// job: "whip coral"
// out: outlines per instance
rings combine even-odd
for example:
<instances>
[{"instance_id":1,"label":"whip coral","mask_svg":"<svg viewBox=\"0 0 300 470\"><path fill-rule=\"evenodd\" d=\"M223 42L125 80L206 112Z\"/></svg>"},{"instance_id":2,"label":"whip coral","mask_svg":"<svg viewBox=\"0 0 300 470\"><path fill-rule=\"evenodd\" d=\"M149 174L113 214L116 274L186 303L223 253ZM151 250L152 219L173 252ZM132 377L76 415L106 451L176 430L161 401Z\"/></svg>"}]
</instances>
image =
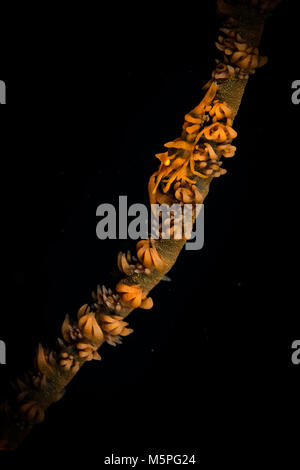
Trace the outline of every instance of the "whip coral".
<instances>
[{"instance_id":1,"label":"whip coral","mask_svg":"<svg viewBox=\"0 0 300 470\"><path fill-rule=\"evenodd\" d=\"M113 289L98 286L96 292L92 292L92 302L81 307L72 320L67 314L62 325L62 336L51 350L40 345L31 371L16 379L12 384L13 397L0 404L0 413L4 423L0 433L0 449L15 449L29 433L33 425L42 422L48 407L62 397L71 379L85 362L102 359L97 351L104 341L114 346L121 343L122 338L133 332L124 319L135 308L150 309L153 305L153 299L147 296L174 264L187 239L183 235L177 240L174 233L176 216L172 214L169 230L173 238L165 241L161 236L165 229L159 219L156 227L159 237L155 242L151 239L138 242L136 258L130 252L118 254L118 267L123 277ZM232 127L249 75L267 61L258 54L258 47L263 29L264 19L257 8L264 11L272 8L276 1L253 0L237 2L237 6L218 0L219 11L227 17L221 31L225 36L219 36L217 46L224 56L215 69L207 86L208 90L199 105L185 115L181 136L165 144L166 151L155 155L160 162L158 170L150 177L148 186L150 201L171 205L176 201L182 208L190 207L193 222L197 205L202 203L208 193L212 179L226 173L222 167L221 157L230 158L235 154L236 147L230 144L237 134Z\"/></svg>"}]
</instances>

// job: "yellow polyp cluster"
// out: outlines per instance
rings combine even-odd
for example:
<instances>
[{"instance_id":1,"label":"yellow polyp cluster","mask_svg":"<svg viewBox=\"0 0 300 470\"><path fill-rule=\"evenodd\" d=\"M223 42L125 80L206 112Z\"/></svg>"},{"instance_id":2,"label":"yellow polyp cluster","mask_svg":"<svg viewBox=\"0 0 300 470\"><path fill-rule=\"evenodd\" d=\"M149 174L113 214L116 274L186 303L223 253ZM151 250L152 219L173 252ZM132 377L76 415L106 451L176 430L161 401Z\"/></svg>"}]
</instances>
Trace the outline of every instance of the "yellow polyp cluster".
<instances>
[{"instance_id":1,"label":"yellow polyp cluster","mask_svg":"<svg viewBox=\"0 0 300 470\"><path fill-rule=\"evenodd\" d=\"M130 285L120 282L116 287L116 291L121 295L121 301L125 307L136 308L148 309L152 308L153 304L153 300L149 297L148 299L143 291L140 286L136 285Z\"/></svg>"},{"instance_id":2,"label":"yellow polyp cluster","mask_svg":"<svg viewBox=\"0 0 300 470\"><path fill-rule=\"evenodd\" d=\"M216 46L219 50L224 52L227 62L238 68L237 72L241 71L246 74L253 73L257 67L261 67L266 63L267 59L266 57L261 57L257 48L249 46L243 39L239 33L231 29L227 28L221 28L221 32L225 33L225 37L221 36L218 37L218 41L216 42Z\"/></svg>"},{"instance_id":3,"label":"yellow polyp cluster","mask_svg":"<svg viewBox=\"0 0 300 470\"><path fill-rule=\"evenodd\" d=\"M211 80L203 87L205 89L209 87L214 80L227 79L248 79L250 74L254 74L256 69L266 64L268 58L260 56L258 48L249 46L236 29L234 24L230 23L229 22L228 27L221 28L220 30L225 36L220 35L216 43L215 43L218 50L222 51L224 55L222 60L216 60L217 65L214 71L213 71Z\"/></svg>"},{"instance_id":4,"label":"yellow polyp cluster","mask_svg":"<svg viewBox=\"0 0 300 470\"><path fill-rule=\"evenodd\" d=\"M76 344L76 346L78 353L79 358L85 361L100 360L101 360L101 356L98 353L95 346L89 343L88 343L81 342Z\"/></svg>"},{"instance_id":5,"label":"yellow polyp cluster","mask_svg":"<svg viewBox=\"0 0 300 470\"><path fill-rule=\"evenodd\" d=\"M209 112L209 114L212 118L213 123L214 122L219 121L223 119L226 119L226 123L229 125L233 124L232 123L231 119L233 114L232 109L228 106L226 102L220 102L219 100L215 100L214 103Z\"/></svg>"},{"instance_id":6,"label":"yellow polyp cluster","mask_svg":"<svg viewBox=\"0 0 300 470\"><path fill-rule=\"evenodd\" d=\"M79 309L78 314L78 326L82 333L84 337L97 344L101 344L104 339L103 333L95 317L94 312L91 312L88 306L85 305Z\"/></svg>"},{"instance_id":7,"label":"yellow polyp cluster","mask_svg":"<svg viewBox=\"0 0 300 470\"><path fill-rule=\"evenodd\" d=\"M116 315L99 314L99 319L101 326L104 333L105 341L109 344L115 346L122 342L121 337L127 336L133 332L132 328L127 328L128 323L124 321L123 317Z\"/></svg>"},{"instance_id":8,"label":"yellow polyp cluster","mask_svg":"<svg viewBox=\"0 0 300 470\"><path fill-rule=\"evenodd\" d=\"M138 242L136 246L137 252L137 256L141 263L147 268L151 270L155 269L159 271L163 271L165 267L165 264L155 247L155 241L150 239L146 240L142 240Z\"/></svg>"}]
</instances>

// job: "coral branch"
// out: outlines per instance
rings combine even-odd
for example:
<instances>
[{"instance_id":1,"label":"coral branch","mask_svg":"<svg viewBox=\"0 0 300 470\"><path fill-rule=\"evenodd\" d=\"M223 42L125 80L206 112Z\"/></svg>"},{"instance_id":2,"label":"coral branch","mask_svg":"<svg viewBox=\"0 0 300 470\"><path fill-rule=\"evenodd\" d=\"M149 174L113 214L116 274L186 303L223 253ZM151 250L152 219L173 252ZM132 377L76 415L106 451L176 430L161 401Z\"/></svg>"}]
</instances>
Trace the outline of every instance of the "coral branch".
<instances>
[{"instance_id":1,"label":"coral branch","mask_svg":"<svg viewBox=\"0 0 300 470\"><path fill-rule=\"evenodd\" d=\"M22 442L33 426L42 422L48 407L62 397L66 387L85 362L102 359L96 350L105 342L114 346L133 331L124 320L134 308L151 308L154 302L147 295L173 266L186 241L184 236L176 240L174 227L176 220L174 215L170 239L163 239L164 229L162 222L157 228L158 237L137 242L137 255L118 253L118 268L124 276L114 289L98 286L97 291L92 294L93 300L90 305L84 305L79 310L75 321L66 316L62 326L62 339L58 340L57 348L53 352L39 345L33 371L16 380L14 384L15 398L2 404L0 410L3 423L0 433L0 449L14 449ZM266 12L279 2L253 0L236 7L226 4L223 0L218 2L218 12L226 16L216 46L216 53L221 53L203 99L190 113L186 114L181 136L165 144L166 152L155 155L160 161L160 167L149 180L149 202L170 205L174 203L195 205L203 202L208 193L212 179L227 173L222 167L221 157L229 158L234 155L236 148L231 144L237 133L232 127L234 118L238 110L249 75L267 61L259 55L258 47L263 29L264 17L261 12ZM193 220L197 216L193 210Z\"/></svg>"}]
</instances>

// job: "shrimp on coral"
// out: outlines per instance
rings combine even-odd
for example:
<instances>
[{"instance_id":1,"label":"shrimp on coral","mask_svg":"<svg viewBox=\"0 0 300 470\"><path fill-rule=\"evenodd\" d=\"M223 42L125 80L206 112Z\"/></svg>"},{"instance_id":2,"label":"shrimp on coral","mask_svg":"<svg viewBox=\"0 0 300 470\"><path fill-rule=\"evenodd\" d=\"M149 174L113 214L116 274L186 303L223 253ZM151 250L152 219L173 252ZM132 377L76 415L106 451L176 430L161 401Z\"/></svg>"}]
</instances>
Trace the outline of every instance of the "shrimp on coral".
<instances>
[{"instance_id":1,"label":"shrimp on coral","mask_svg":"<svg viewBox=\"0 0 300 470\"><path fill-rule=\"evenodd\" d=\"M171 203L169 191L171 186L174 182L180 182L192 185L196 184L194 177L209 178L219 174L224 174L225 170L215 172L211 169L200 170L208 165L200 160L199 155L199 147L205 153L209 154L211 160L218 160L220 156L216 154L209 142L228 144L235 138L237 134L231 127L233 114L232 110L227 103L215 99L218 88L216 82L213 81L203 99L198 106L193 109L190 113L186 114L181 137L169 142L164 145L168 150L164 153L156 154L161 163L159 169L150 178L148 187L151 204L160 203Z\"/></svg>"},{"instance_id":2,"label":"shrimp on coral","mask_svg":"<svg viewBox=\"0 0 300 470\"><path fill-rule=\"evenodd\" d=\"M200 104L193 109L190 113L186 114L181 137L163 145L169 150L155 155L161 162L159 169L152 177L151 191L153 195L161 182L168 178L167 184L163 189L164 193L168 192L172 183L176 180L184 180L194 185L194 180L190 179L190 174L197 174L203 177L207 177L204 175L200 175L194 168L193 152L199 139L198 135L201 127L208 118L206 112L211 109L210 104L214 99L217 91L217 84L213 82Z\"/></svg>"}]
</instances>

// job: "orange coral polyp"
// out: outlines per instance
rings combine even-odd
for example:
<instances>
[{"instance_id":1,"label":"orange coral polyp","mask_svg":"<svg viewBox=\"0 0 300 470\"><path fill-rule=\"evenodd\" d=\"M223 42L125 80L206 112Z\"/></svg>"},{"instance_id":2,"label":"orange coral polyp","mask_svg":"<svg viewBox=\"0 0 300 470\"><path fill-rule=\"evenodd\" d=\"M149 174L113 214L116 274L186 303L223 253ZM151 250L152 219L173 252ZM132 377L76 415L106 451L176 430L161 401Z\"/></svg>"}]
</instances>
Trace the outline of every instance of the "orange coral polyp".
<instances>
[{"instance_id":1,"label":"orange coral polyp","mask_svg":"<svg viewBox=\"0 0 300 470\"><path fill-rule=\"evenodd\" d=\"M116 315L108 316L110 315L100 314L99 318L104 332L109 334L112 335L117 335L126 336L132 332L133 330L126 328L129 324L127 322L123 321L123 317Z\"/></svg>"},{"instance_id":2,"label":"orange coral polyp","mask_svg":"<svg viewBox=\"0 0 300 470\"><path fill-rule=\"evenodd\" d=\"M77 343L76 348L77 346L78 354L79 358L83 359L85 361L100 360L101 360L101 357L92 344L84 343Z\"/></svg>"},{"instance_id":3,"label":"orange coral polyp","mask_svg":"<svg viewBox=\"0 0 300 470\"><path fill-rule=\"evenodd\" d=\"M146 302L146 294L142 290L140 286L136 285L130 285L120 282L116 287L116 291L120 293L121 300L125 306L135 308L141 307L142 308L148 308L149 302L150 301ZM146 305L146 307L143 306Z\"/></svg>"},{"instance_id":4,"label":"orange coral polyp","mask_svg":"<svg viewBox=\"0 0 300 470\"><path fill-rule=\"evenodd\" d=\"M195 185L181 186L180 183L176 183L174 187L175 193L175 198L179 201L183 202L185 204L191 204L191 203L195 204L200 204L203 202L203 198L201 194Z\"/></svg>"},{"instance_id":5,"label":"orange coral polyp","mask_svg":"<svg viewBox=\"0 0 300 470\"><path fill-rule=\"evenodd\" d=\"M236 151L236 147L232 145L228 144L224 144L226 145L219 145L217 148L218 151L222 153L220 154L226 158L230 158L234 156Z\"/></svg>"},{"instance_id":6,"label":"orange coral polyp","mask_svg":"<svg viewBox=\"0 0 300 470\"><path fill-rule=\"evenodd\" d=\"M119 283L116 288L116 291L120 293L122 302L135 308L136 308L141 304L142 296L142 289L137 285L130 285Z\"/></svg>"},{"instance_id":7,"label":"orange coral polyp","mask_svg":"<svg viewBox=\"0 0 300 470\"><path fill-rule=\"evenodd\" d=\"M162 259L154 245L154 241L149 240L142 240L138 242L136 246L137 252L137 256L141 263L146 267L150 269L155 269L159 271L163 271L165 264Z\"/></svg>"},{"instance_id":8,"label":"orange coral polyp","mask_svg":"<svg viewBox=\"0 0 300 470\"><path fill-rule=\"evenodd\" d=\"M124 321L122 316L101 314L99 316L99 320L105 335L105 339L108 344L115 346L117 344L122 342L120 337L124 337L127 336L133 332L133 329L127 327L128 323Z\"/></svg>"},{"instance_id":9,"label":"orange coral polyp","mask_svg":"<svg viewBox=\"0 0 300 470\"><path fill-rule=\"evenodd\" d=\"M214 141L218 143L223 143L227 141L230 141L237 136L237 134L235 130L229 126L225 125L221 123L217 122L210 125L204 128L203 133L204 137L208 140L210 140Z\"/></svg>"},{"instance_id":10,"label":"orange coral polyp","mask_svg":"<svg viewBox=\"0 0 300 470\"><path fill-rule=\"evenodd\" d=\"M209 115L213 118L213 122L224 119L225 118L231 118L233 114L232 109L228 106L226 102L222 102L216 101L213 106L209 113Z\"/></svg>"},{"instance_id":11,"label":"orange coral polyp","mask_svg":"<svg viewBox=\"0 0 300 470\"><path fill-rule=\"evenodd\" d=\"M78 320L78 326L82 332L84 336L85 337L89 339L98 343L100 343L104 340L104 336L102 331L93 313L88 313L84 315Z\"/></svg>"},{"instance_id":12,"label":"orange coral polyp","mask_svg":"<svg viewBox=\"0 0 300 470\"><path fill-rule=\"evenodd\" d=\"M144 299L141 304L141 308L147 310L151 309L153 306L153 302L152 298L149 297L149 298Z\"/></svg>"}]
</instances>

